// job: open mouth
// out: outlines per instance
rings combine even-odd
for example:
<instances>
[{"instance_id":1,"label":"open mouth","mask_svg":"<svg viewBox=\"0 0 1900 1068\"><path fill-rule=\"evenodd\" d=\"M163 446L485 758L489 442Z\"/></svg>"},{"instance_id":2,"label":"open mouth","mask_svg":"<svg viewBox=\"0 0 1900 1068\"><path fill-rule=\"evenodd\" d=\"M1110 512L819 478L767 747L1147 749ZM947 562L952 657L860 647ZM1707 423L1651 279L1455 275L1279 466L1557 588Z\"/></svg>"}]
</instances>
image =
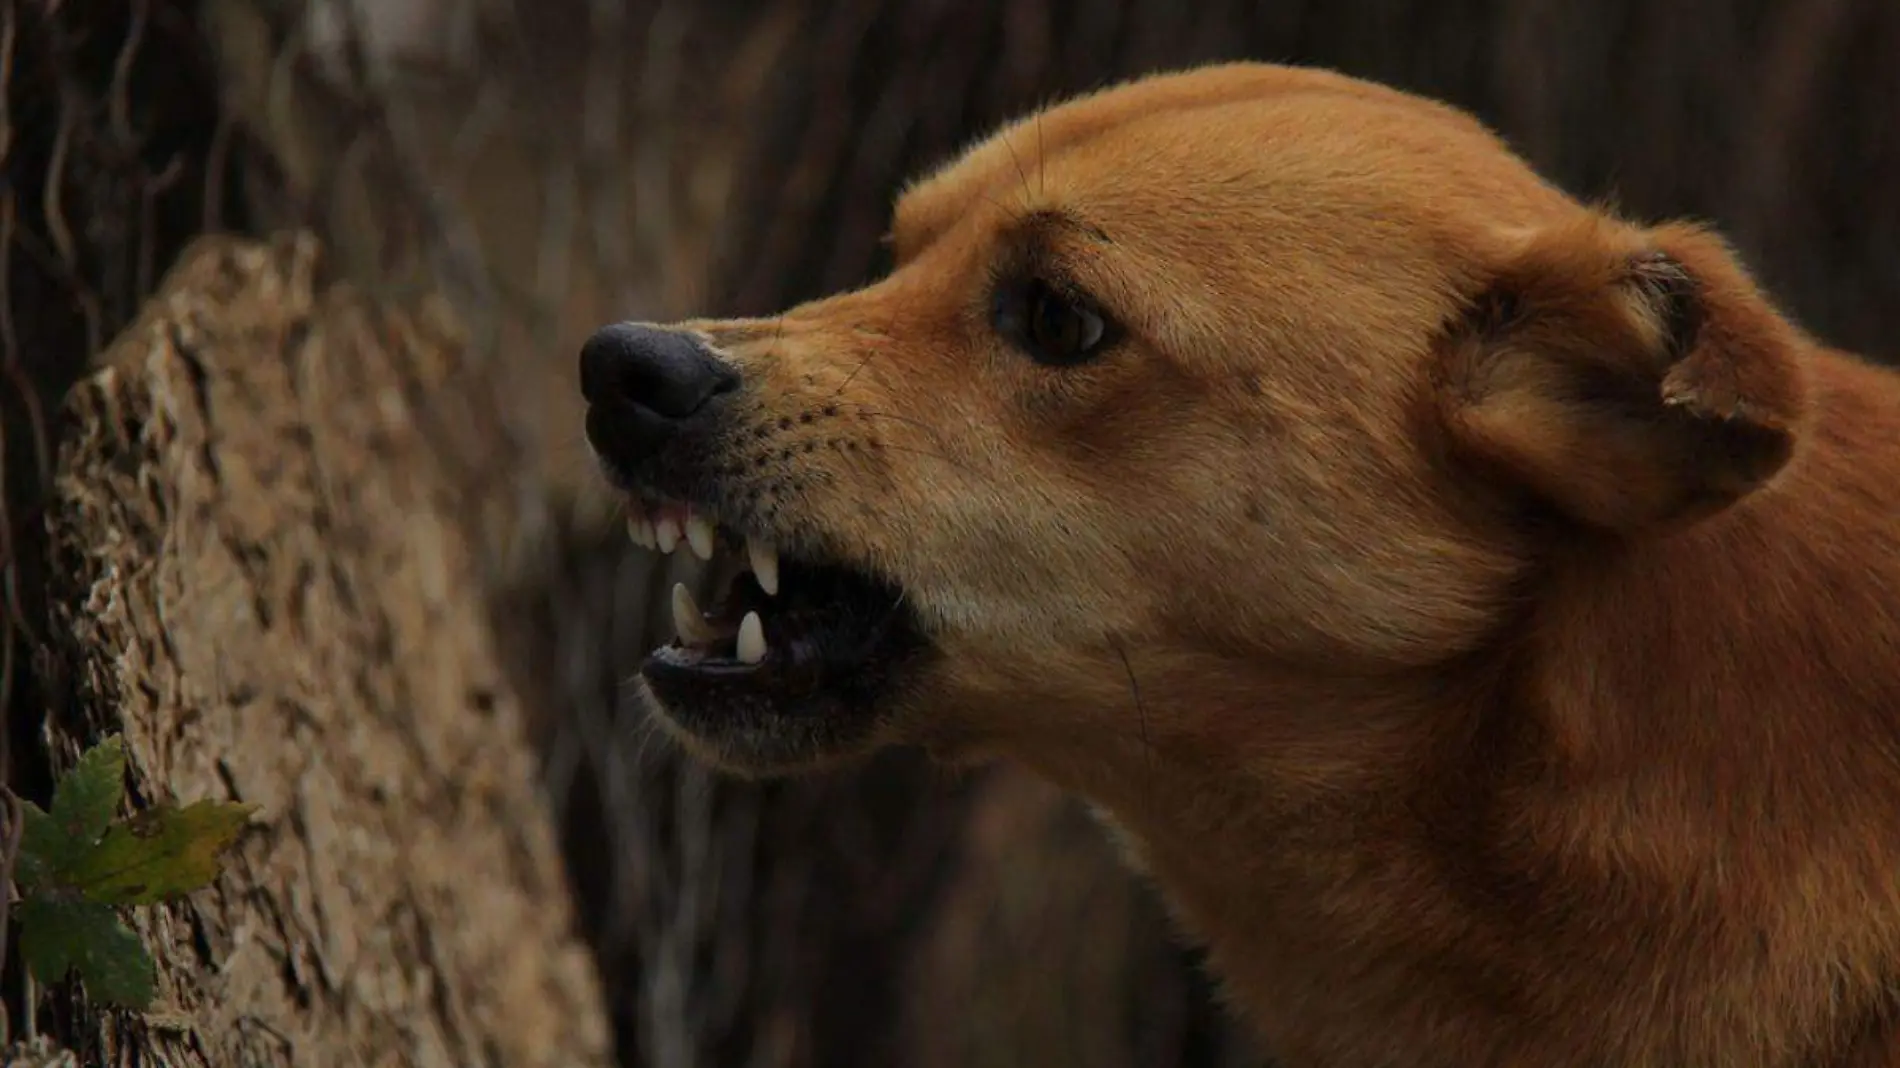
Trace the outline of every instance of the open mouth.
<instances>
[{"instance_id":1,"label":"open mouth","mask_svg":"<svg viewBox=\"0 0 1900 1068\"><path fill-rule=\"evenodd\" d=\"M684 584L673 587L671 605L676 638L649 655L641 672L666 717L692 733L731 746L733 735L767 725L781 728L786 718L812 720L871 716L881 704L891 677L924 644L897 586L853 567L782 555L770 539L729 527L689 504L630 499L627 530L635 543L669 554L683 546L709 564L713 588L724 591L704 608Z\"/></svg>"}]
</instances>

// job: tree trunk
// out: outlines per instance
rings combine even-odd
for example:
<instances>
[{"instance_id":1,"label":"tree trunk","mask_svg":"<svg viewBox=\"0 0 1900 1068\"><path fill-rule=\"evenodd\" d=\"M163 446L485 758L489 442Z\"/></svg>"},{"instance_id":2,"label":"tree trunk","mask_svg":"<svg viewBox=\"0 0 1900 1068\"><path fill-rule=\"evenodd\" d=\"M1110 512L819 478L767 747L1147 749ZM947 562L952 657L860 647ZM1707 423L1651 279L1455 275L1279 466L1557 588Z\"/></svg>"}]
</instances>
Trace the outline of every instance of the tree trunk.
<instances>
[{"instance_id":1,"label":"tree trunk","mask_svg":"<svg viewBox=\"0 0 1900 1068\"><path fill-rule=\"evenodd\" d=\"M590 958L574 935L568 888L521 718L484 617L475 530L484 511L464 471L481 469L479 454L445 463L441 449L482 440L447 430L493 425L478 396L459 386L463 347L442 322L390 312L346 288L325 288L311 240L261 245L219 240L196 246L68 404L75 429L63 451L50 504L52 625L45 669L75 701L49 725L52 743L65 754L102 732L123 730L138 794L147 799L234 799L262 807L216 886L177 906L138 911L136 926L161 962L162 1007L142 1020L88 1013L67 1035L86 1065L607 1065L609 1035Z\"/></svg>"}]
</instances>

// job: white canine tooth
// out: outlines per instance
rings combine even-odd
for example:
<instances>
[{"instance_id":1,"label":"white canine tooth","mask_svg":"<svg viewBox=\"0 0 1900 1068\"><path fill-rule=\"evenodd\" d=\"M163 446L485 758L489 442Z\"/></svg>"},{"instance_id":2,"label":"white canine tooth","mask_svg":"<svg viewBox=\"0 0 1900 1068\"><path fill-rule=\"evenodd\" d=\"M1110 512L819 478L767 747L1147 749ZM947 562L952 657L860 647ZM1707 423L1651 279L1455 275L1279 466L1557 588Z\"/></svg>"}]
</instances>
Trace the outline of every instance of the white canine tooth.
<instances>
[{"instance_id":1,"label":"white canine tooth","mask_svg":"<svg viewBox=\"0 0 1900 1068\"><path fill-rule=\"evenodd\" d=\"M749 537L747 541L747 552L751 569L757 581L766 594L775 596L779 589L779 559L778 552L774 544Z\"/></svg>"},{"instance_id":2,"label":"white canine tooth","mask_svg":"<svg viewBox=\"0 0 1900 1068\"><path fill-rule=\"evenodd\" d=\"M711 561L714 549L714 527L710 521L696 514L689 514L684 527L685 538L694 553L703 561Z\"/></svg>"},{"instance_id":3,"label":"white canine tooth","mask_svg":"<svg viewBox=\"0 0 1900 1068\"><path fill-rule=\"evenodd\" d=\"M679 544L682 532L679 522L671 516L660 516L655 523L656 542L659 551L666 554L671 554Z\"/></svg>"},{"instance_id":4,"label":"white canine tooth","mask_svg":"<svg viewBox=\"0 0 1900 1068\"><path fill-rule=\"evenodd\" d=\"M755 611L750 611L744 617L739 628L735 648L735 656L738 661L747 664L756 664L762 661L766 652L766 645L760 615Z\"/></svg>"},{"instance_id":5,"label":"white canine tooth","mask_svg":"<svg viewBox=\"0 0 1900 1068\"><path fill-rule=\"evenodd\" d=\"M653 548L653 537L651 521L641 514L630 514L626 521L626 530L631 541L636 545L649 549Z\"/></svg>"},{"instance_id":6,"label":"white canine tooth","mask_svg":"<svg viewBox=\"0 0 1900 1068\"><path fill-rule=\"evenodd\" d=\"M683 642L694 645L710 644L718 640L718 634L706 621L685 583L676 583L672 590L671 607L676 631Z\"/></svg>"}]
</instances>

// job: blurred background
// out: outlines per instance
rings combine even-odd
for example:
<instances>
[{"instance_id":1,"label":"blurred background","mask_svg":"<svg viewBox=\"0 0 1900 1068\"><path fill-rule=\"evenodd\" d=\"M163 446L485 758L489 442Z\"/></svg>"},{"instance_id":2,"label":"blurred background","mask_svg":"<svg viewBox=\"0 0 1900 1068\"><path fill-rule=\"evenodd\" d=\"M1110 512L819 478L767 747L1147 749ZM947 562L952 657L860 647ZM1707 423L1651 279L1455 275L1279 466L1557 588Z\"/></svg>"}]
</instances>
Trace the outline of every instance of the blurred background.
<instances>
[{"instance_id":1,"label":"blurred background","mask_svg":"<svg viewBox=\"0 0 1900 1068\"><path fill-rule=\"evenodd\" d=\"M484 588L474 593L510 659L586 942L598 969L621 1065L1204 1067L1263 1063L1225 1023L1192 952L1178 946L1150 891L1125 873L1079 807L1007 768L953 778L904 753L818 780L759 786L710 779L621 715L618 683L668 626L664 593L675 579L695 581L689 554L668 562L629 546L607 502L562 488L586 483L572 368L584 336L611 319L764 313L875 277L893 191L1006 119L1057 97L1144 72L1242 56L1325 66L1447 99L1478 112L1558 183L1644 219L1687 214L1717 223L1800 321L1829 340L1884 359L1900 353L1900 4L1884 0L740 0L12 0L0 25L3 289L0 419L4 419L6 775L24 793L45 789L42 713L56 697L33 669L45 628L42 499L59 439L58 401L197 235L310 230L326 248L326 269L395 304L445 296L469 339L459 377L499 399L492 424L460 428L511 444L487 477L505 515L485 528Z\"/></svg>"}]
</instances>

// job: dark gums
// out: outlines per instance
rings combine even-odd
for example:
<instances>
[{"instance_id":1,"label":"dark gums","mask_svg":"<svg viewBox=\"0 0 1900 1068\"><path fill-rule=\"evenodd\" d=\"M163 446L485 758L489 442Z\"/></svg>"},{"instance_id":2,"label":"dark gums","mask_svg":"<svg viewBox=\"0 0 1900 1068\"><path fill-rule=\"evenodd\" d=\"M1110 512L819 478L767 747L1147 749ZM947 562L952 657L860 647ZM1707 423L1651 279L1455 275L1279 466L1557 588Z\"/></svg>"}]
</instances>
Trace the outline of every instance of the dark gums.
<instances>
[{"instance_id":1,"label":"dark gums","mask_svg":"<svg viewBox=\"0 0 1900 1068\"><path fill-rule=\"evenodd\" d=\"M687 662L663 653L650 658L643 672L664 701L695 706L702 717L813 716L871 713L887 696L888 683L926 644L898 589L842 568L787 566L779 597L767 597L748 571L737 578L718 616L738 619L746 610L760 610L770 653L756 668L726 660Z\"/></svg>"}]
</instances>

